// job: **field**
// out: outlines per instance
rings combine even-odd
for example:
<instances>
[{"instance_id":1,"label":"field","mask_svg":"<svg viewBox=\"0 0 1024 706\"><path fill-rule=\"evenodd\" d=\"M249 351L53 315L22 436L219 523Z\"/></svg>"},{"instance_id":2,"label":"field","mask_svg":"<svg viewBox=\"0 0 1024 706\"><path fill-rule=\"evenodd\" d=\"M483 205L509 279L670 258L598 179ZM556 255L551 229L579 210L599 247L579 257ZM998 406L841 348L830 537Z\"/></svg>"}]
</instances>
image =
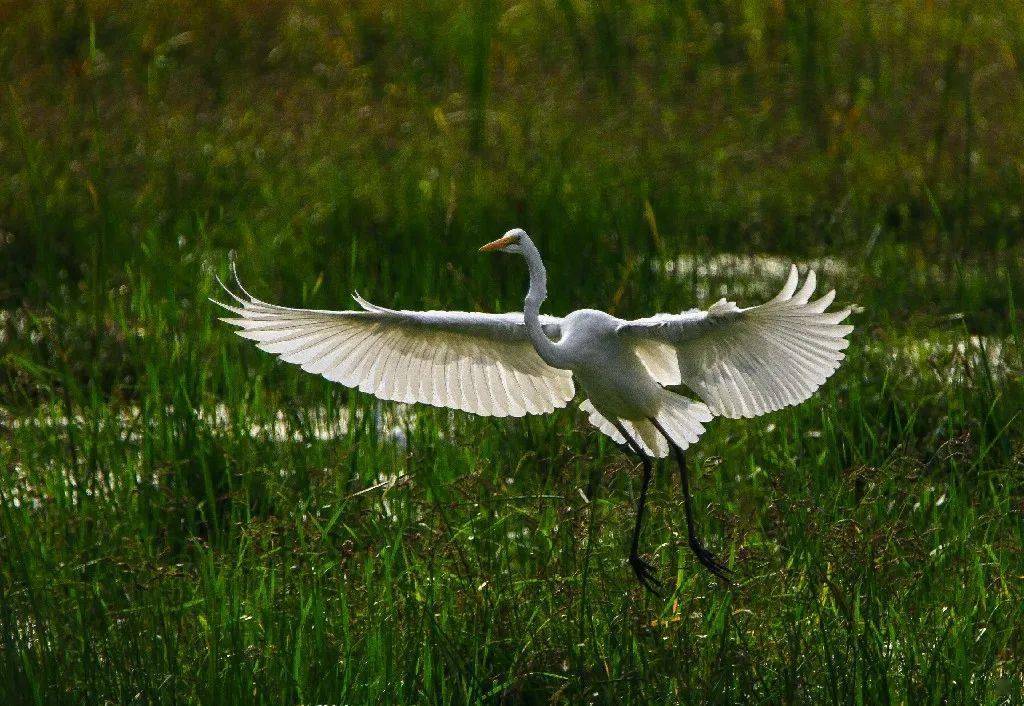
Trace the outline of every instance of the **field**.
<instances>
[{"instance_id":1,"label":"field","mask_svg":"<svg viewBox=\"0 0 1024 706\"><path fill-rule=\"evenodd\" d=\"M1024 110L1024 9L1013 3L808 0L441 2L50 0L0 3L0 579L0 703L347 703L1021 703L1024 699ZM383 403L284 365L232 334L209 302L233 257L253 294L282 304L348 309L353 289L385 307L509 311L521 308L526 272L518 259L477 254L476 247L519 225L535 236L551 276L547 314L594 306L624 317L707 306L725 294L746 306L773 295L793 261L854 308L852 344L841 370L806 404L752 420L716 420L691 453L700 533L737 574L733 587L716 582L689 554L675 467L658 465L642 547L670 588L664 599L644 593L625 562L640 477L638 466L588 424L576 401L552 416L494 420L427 407Z\"/></svg>"}]
</instances>

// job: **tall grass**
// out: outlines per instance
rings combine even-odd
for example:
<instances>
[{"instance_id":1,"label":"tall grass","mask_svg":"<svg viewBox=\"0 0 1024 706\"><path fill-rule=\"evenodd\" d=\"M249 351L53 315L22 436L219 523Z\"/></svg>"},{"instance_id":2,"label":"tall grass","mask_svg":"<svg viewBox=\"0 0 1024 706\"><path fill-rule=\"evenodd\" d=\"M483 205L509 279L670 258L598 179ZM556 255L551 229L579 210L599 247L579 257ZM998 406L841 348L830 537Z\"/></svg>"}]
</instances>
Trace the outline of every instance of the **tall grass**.
<instances>
[{"instance_id":1,"label":"tall grass","mask_svg":"<svg viewBox=\"0 0 1024 706\"><path fill-rule=\"evenodd\" d=\"M1015 703L1023 692L1022 355L1019 301L1024 272L1020 235L1020 11L1002 3L761 3L382 4L378 3L35 3L4 10L0 40L0 273L0 703L345 703L588 702ZM249 284L268 300L338 308L353 288L387 306L506 310L520 307L525 275L513 260L475 256L474 247L515 224L535 233L552 274L550 312L595 305L628 317L710 303L725 285L750 304L773 270L682 270L665 263L681 255L769 253L803 262L828 254L844 265L821 277L859 308L849 360L810 403L754 421L715 421L692 455L702 536L738 571L736 587L718 586L691 558L682 535L682 506L672 467L658 468L643 545L673 590L663 601L642 593L624 562L639 474L571 408L545 418L501 420L383 404L280 365L226 332L207 301L233 250Z\"/></svg>"}]
</instances>

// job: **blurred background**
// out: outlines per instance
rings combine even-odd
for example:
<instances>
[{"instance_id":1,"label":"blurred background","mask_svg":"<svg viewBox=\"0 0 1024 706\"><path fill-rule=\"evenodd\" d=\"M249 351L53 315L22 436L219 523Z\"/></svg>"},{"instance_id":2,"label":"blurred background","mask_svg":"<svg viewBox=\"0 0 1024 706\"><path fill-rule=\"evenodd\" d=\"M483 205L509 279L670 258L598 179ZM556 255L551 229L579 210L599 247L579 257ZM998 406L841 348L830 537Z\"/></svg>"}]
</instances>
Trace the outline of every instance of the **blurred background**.
<instances>
[{"instance_id":1,"label":"blurred background","mask_svg":"<svg viewBox=\"0 0 1024 706\"><path fill-rule=\"evenodd\" d=\"M1005 702L1021 692L1022 392L1019 295L1024 288L1024 7L994 1L564 0L437 2L0 0L0 553L13 558L0 569L0 687L9 700L248 700L254 690L269 702L392 697L408 701L669 699L916 700ZM592 306L626 317L707 305L725 293L747 306L775 292L792 260L858 308L850 362L810 405L766 420L715 425L701 450L708 530L725 556L746 557L750 583L736 596L712 586L677 548L678 497L665 479L651 539L666 573L699 582L646 611L620 559L634 491L629 466L572 412L503 425L425 408L410 414L299 373L229 336L208 301L233 252L254 295L285 304L347 309L353 288L381 306L518 310L526 284L521 262L477 255L476 247L517 225L534 235L552 275L547 313ZM540 498L484 511L494 496L542 498L568 498L555 509ZM593 473L605 473L609 504L589 503ZM537 637L524 655L507 651L525 624ZM614 606L588 609L588 589ZM519 616L526 595L538 612Z\"/></svg>"},{"instance_id":2,"label":"blurred background","mask_svg":"<svg viewBox=\"0 0 1024 706\"><path fill-rule=\"evenodd\" d=\"M1019 278L1024 121L1021 110L1024 13L1002 2L564 2L486 2L475 3L191 2L6 2L2 7L2 188L4 305L44 306L58 296L67 306L87 309L141 277L159 294L192 290L236 248L245 273L295 297L320 278L333 297L371 282L378 298L465 304L520 294L519 272L483 277L472 247L514 224L534 232L561 281L551 290L556 311L575 304L596 277L610 290L627 268L685 252L773 252L847 257L905 297L900 308L942 312L963 262L980 262ZM880 247L901 249L899 278L872 269L870 254ZM650 304L642 277L621 294L630 305ZM179 314L208 318L190 301Z\"/></svg>"}]
</instances>

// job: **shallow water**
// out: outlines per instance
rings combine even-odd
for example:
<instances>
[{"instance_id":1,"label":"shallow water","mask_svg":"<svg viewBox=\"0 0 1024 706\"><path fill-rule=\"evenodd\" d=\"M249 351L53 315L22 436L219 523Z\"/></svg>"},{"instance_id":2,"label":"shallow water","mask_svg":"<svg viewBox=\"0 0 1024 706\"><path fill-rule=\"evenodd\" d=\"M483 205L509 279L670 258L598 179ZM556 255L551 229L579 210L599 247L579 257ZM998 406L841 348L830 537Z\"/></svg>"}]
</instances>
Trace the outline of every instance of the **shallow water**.
<instances>
[{"instance_id":1,"label":"shallow water","mask_svg":"<svg viewBox=\"0 0 1024 706\"><path fill-rule=\"evenodd\" d=\"M654 261L651 266L654 272L676 280L693 283L697 306L703 308L719 297L747 299L739 305L752 305L776 295L789 273L791 264L796 264L802 276L810 269L818 274L819 290L823 293L850 277L850 266L845 260L835 257L827 257L797 260L788 257L759 253L748 254L721 253L709 255L684 254L672 259Z\"/></svg>"}]
</instances>

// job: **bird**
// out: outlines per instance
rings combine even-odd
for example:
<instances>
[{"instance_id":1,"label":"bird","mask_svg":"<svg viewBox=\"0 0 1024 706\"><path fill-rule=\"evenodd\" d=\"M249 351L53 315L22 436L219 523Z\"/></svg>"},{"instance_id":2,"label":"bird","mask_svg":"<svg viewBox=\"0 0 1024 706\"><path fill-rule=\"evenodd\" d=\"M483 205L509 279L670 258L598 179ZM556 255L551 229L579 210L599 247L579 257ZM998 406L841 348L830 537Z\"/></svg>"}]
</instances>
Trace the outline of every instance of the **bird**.
<instances>
[{"instance_id":1,"label":"bird","mask_svg":"<svg viewBox=\"0 0 1024 706\"><path fill-rule=\"evenodd\" d=\"M763 304L744 308L723 298L709 307L628 320L595 309L581 309L560 317L539 313L547 295L547 271L535 242L522 228L513 228L478 250L521 255L530 278L522 312L416 311L381 307L352 292L359 309L335 311L278 306L253 297L241 283L233 258L231 268L238 293L217 279L233 303L211 300L233 315L221 318L259 348L312 373L384 400L432 405L485 416L508 417L550 413L574 400L577 383L586 397L578 406L595 428L640 460L643 469L628 557L629 565L641 586L659 596L662 585L654 566L640 555L640 539L653 460L674 454L683 495L688 544L699 564L728 585L732 571L708 550L696 531L686 454L713 418L752 418L806 401L840 367L854 326L844 323L852 309L828 311L835 298L835 289L813 301L816 273L810 269L802 282L794 264L779 294Z\"/></svg>"}]
</instances>

